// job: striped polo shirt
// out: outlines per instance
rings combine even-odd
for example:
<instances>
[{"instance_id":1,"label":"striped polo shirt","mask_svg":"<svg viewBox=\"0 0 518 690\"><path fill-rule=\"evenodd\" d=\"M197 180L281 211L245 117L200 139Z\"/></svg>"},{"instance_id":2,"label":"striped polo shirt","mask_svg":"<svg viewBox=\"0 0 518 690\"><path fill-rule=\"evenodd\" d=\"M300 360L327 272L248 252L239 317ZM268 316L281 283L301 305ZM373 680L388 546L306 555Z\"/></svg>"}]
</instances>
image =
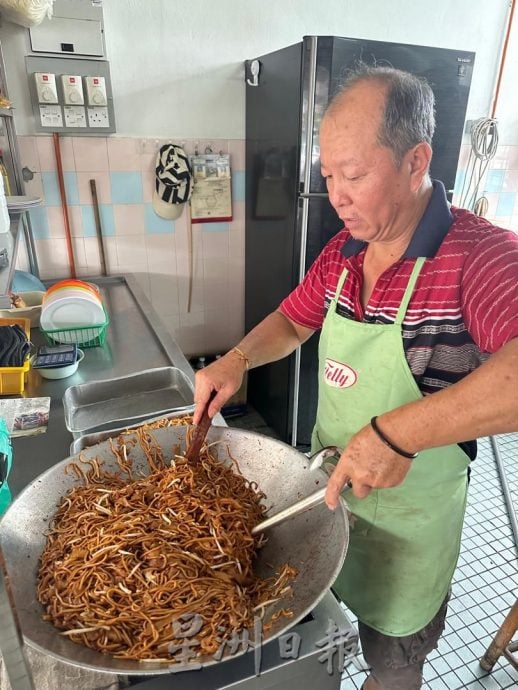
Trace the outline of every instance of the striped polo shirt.
<instances>
[{"instance_id":1,"label":"striped polo shirt","mask_svg":"<svg viewBox=\"0 0 518 690\"><path fill-rule=\"evenodd\" d=\"M366 243L354 239L345 227L329 241L300 284L280 305L281 312L298 324L314 330L320 329L344 267L348 269L348 275L338 300L337 313L345 318L368 323L389 324L394 322L416 258L426 257L405 315L402 331L404 350L409 366L422 393L426 395L445 388L461 379L472 371L486 358L518 334L518 235L495 226L470 212L449 205L442 182L434 181L430 201L403 256L379 277L364 311L361 304L361 289Z\"/></svg>"}]
</instances>

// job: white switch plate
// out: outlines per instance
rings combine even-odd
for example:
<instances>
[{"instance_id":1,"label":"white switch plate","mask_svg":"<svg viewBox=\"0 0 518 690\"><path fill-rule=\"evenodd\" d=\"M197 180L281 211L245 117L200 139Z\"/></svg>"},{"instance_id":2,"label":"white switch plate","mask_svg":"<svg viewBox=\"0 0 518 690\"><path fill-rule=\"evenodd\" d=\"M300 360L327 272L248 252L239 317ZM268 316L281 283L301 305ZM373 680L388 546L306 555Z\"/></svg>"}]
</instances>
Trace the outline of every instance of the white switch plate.
<instances>
[{"instance_id":1,"label":"white switch plate","mask_svg":"<svg viewBox=\"0 0 518 690\"><path fill-rule=\"evenodd\" d=\"M89 127L94 128L106 128L110 126L109 119L108 107L87 107L88 115L88 123Z\"/></svg>"},{"instance_id":2,"label":"white switch plate","mask_svg":"<svg viewBox=\"0 0 518 690\"><path fill-rule=\"evenodd\" d=\"M104 77L98 76L86 76L85 80L87 96L87 104L94 107L105 106L107 105L106 85Z\"/></svg>"},{"instance_id":3,"label":"white switch plate","mask_svg":"<svg viewBox=\"0 0 518 690\"><path fill-rule=\"evenodd\" d=\"M64 106L64 111L65 127L87 127L85 108L82 106Z\"/></svg>"},{"instance_id":4,"label":"white switch plate","mask_svg":"<svg viewBox=\"0 0 518 690\"><path fill-rule=\"evenodd\" d=\"M62 113L60 105L39 105L41 125L44 127L63 127L63 120Z\"/></svg>"},{"instance_id":5,"label":"white switch plate","mask_svg":"<svg viewBox=\"0 0 518 690\"><path fill-rule=\"evenodd\" d=\"M38 98L38 102L46 104L59 103L58 99L56 86L55 75L51 73L34 73L36 87Z\"/></svg>"},{"instance_id":6,"label":"white switch plate","mask_svg":"<svg viewBox=\"0 0 518 690\"><path fill-rule=\"evenodd\" d=\"M82 81L82 77L79 75L61 75L64 98L64 103L68 105L76 106L84 104L84 98Z\"/></svg>"}]
</instances>

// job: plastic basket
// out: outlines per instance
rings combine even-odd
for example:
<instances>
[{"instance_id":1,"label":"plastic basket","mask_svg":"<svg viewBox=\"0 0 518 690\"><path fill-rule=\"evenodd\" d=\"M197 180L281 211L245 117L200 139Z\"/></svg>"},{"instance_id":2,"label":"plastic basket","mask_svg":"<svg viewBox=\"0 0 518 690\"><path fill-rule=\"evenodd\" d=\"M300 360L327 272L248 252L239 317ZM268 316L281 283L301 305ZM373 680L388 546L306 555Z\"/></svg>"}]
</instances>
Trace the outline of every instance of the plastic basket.
<instances>
[{"instance_id":1,"label":"plastic basket","mask_svg":"<svg viewBox=\"0 0 518 690\"><path fill-rule=\"evenodd\" d=\"M22 367L0 367L0 395L10 395L24 392L25 384L30 366L30 359L28 355ZM19 325L24 329L28 340L30 340L30 319L20 317L16 318L0 318L0 326Z\"/></svg>"},{"instance_id":2,"label":"plastic basket","mask_svg":"<svg viewBox=\"0 0 518 690\"><path fill-rule=\"evenodd\" d=\"M73 327L49 330L40 329L49 345L58 344L76 344L82 348L86 348L100 346L104 344L106 337L106 330L109 323L109 317L103 304L105 319L104 323L91 326Z\"/></svg>"}]
</instances>

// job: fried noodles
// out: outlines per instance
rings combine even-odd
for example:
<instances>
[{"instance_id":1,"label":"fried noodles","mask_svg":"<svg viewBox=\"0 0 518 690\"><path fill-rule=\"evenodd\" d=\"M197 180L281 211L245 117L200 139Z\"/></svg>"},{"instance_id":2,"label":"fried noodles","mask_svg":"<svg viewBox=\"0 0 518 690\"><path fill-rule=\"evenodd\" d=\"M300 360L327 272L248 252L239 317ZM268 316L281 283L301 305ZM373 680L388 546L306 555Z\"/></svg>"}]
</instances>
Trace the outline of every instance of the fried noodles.
<instances>
[{"instance_id":1,"label":"fried noodles","mask_svg":"<svg viewBox=\"0 0 518 690\"><path fill-rule=\"evenodd\" d=\"M291 594L290 583L297 572L287 564L271 578L261 579L253 573L254 558L265 537L253 537L250 530L264 517L263 494L240 474L236 463L232 469L216 459L208 446L202 449L199 466L189 465L183 456L175 455L168 461L145 425L132 434L124 433L111 443L121 471L109 473L97 460L71 464L66 468L83 481L64 497L53 519L40 566L37 589L38 599L45 609L45 617L73 641L118 658L143 660L164 659L172 661L170 645L180 645L186 640L172 621L198 613L203 624L196 636L197 655L216 654L224 639L253 625L254 616L263 615L267 605ZM137 443L143 448L150 473L144 477L135 470L129 457L131 445ZM290 611L282 609L277 615L290 616Z\"/></svg>"}]
</instances>

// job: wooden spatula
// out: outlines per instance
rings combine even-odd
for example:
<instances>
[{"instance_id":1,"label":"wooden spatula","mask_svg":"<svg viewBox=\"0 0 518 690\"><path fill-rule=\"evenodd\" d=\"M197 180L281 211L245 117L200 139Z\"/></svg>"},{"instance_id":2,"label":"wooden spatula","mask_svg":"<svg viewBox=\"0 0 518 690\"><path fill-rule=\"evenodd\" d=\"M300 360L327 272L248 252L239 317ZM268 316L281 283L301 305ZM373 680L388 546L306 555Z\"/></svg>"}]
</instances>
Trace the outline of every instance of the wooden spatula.
<instances>
[{"instance_id":1,"label":"wooden spatula","mask_svg":"<svg viewBox=\"0 0 518 690\"><path fill-rule=\"evenodd\" d=\"M186 453L186 459L191 463L197 463L199 460L199 454L207 433L212 421L208 414L208 410L211 402L217 395L218 391L212 391L207 402L200 421L196 427L193 435L192 440Z\"/></svg>"}]
</instances>

